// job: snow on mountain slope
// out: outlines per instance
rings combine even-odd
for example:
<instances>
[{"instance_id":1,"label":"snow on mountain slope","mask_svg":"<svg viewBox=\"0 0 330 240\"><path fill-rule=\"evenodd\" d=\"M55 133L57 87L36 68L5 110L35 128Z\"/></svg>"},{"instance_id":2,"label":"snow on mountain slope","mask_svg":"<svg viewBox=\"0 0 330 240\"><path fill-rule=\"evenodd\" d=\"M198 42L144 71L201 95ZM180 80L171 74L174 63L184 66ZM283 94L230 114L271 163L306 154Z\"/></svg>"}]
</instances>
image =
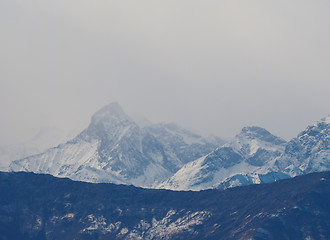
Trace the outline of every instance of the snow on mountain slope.
<instances>
[{"instance_id":1,"label":"snow on mountain slope","mask_svg":"<svg viewBox=\"0 0 330 240\"><path fill-rule=\"evenodd\" d=\"M268 183L283 179L314 172L326 171L330 170L330 115L302 131L298 136L287 143L283 140L271 134L262 128L254 127L243 128L242 132L236 136L234 140L203 157L187 164L172 177L158 186L161 188L180 190L198 190L210 188L224 189L239 186L253 184Z\"/></svg>"},{"instance_id":2,"label":"snow on mountain slope","mask_svg":"<svg viewBox=\"0 0 330 240\"><path fill-rule=\"evenodd\" d=\"M42 153L15 161L10 166L9 171L30 171L40 173L49 173L56 176L91 182L108 182L128 184L145 187L164 188L178 190L198 190L212 188L224 189L237 186L272 182L282 179L313 172L330 170L330 116L305 129L298 136L287 143L283 139L276 137L261 127L246 127L230 142L224 145L222 139L216 137L210 138L205 138L191 131L182 128L175 124L153 124L149 123L142 127L130 118L116 102L103 108L92 116L90 125L74 139Z\"/></svg>"},{"instance_id":3,"label":"snow on mountain slope","mask_svg":"<svg viewBox=\"0 0 330 240\"><path fill-rule=\"evenodd\" d=\"M224 144L224 140L218 137L211 137L205 138L191 131L182 128L174 123L164 124L166 123L159 123L161 124L156 124L146 127L146 131L153 135L165 148L165 153L172 154L172 156L169 155L166 157L175 159L179 168L181 168L184 164L203 156L212 151L216 148Z\"/></svg>"},{"instance_id":4,"label":"snow on mountain slope","mask_svg":"<svg viewBox=\"0 0 330 240\"><path fill-rule=\"evenodd\" d=\"M289 141L282 156L277 160L273 168L275 170L280 170L288 174L293 177L298 175L305 174L313 172L326 171L330 169L330 116L321 120L311 126L309 126L303 131L295 138Z\"/></svg>"},{"instance_id":5,"label":"snow on mountain slope","mask_svg":"<svg viewBox=\"0 0 330 240\"><path fill-rule=\"evenodd\" d=\"M265 166L244 174L232 175L214 186L220 189L224 189L236 186L246 185L258 183L267 183L276 181L282 179L310 173L330 170L330 117L327 117L308 127L294 138L286 144L284 152L273 160L268 162Z\"/></svg>"},{"instance_id":6,"label":"snow on mountain slope","mask_svg":"<svg viewBox=\"0 0 330 240\"><path fill-rule=\"evenodd\" d=\"M186 139L178 137L187 132L181 128L171 129L157 125L154 127L141 128L122 110L118 103L112 103L95 113L92 117L90 125L85 130L72 140L55 148L49 149L43 153L15 161L10 166L10 171L28 171L40 173L47 173L61 177L68 177L72 179L91 182L107 182L129 184L146 187L151 187L158 184L171 176L185 163L192 160L190 151L186 150L194 146L198 146L199 150L195 152L195 156L199 157L205 154L216 146L212 143L208 142L198 135L193 135L200 143L185 142ZM180 144L180 150L170 146L171 143ZM169 142L163 139L171 138Z\"/></svg>"},{"instance_id":7,"label":"snow on mountain slope","mask_svg":"<svg viewBox=\"0 0 330 240\"><path fill-rule=\"evenodd\" d=\"M158 186L164 188L178 190L198 190L210 188L232 176L239 174L245 174L257 171L258 170L262 172L263 167L280 155L284 150L286 141L273 135L264 129L259 127L246 127L242 129L241 133L236 136L234 140L218 148L207 155L187 164L172 177Z\"/></svg>"}]
</instances>

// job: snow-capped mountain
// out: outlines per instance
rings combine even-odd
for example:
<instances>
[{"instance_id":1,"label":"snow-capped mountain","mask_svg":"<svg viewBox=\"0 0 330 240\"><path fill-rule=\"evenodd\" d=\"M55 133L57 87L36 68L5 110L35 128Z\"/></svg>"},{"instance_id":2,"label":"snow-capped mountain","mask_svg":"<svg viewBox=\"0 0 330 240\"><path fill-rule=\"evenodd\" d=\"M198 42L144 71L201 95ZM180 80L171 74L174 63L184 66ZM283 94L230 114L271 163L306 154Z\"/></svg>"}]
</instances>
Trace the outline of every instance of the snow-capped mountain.
<instances>
[{"instance_id":1,"label":"snow-capped mountain","mask_svg":"<svg viewBox=\"0 0 330 240\"><path fill-rule=\"evenodd\" d=\"M181 128L181 127L174 123L161 123L159 124L149 125L146 129L146 131L153 135L165 148L165 153L169 153L173 156L166 156L169 158L175 159L182 167L181 163L185 164L202 156L214 150L215 148L224 144L224 140L218 137L214 136L210 136L206 138L199 135L189 130Z\"/></svg>"},{"instance_id":2,"label":"snow-capped mountain","mask_svg":"<svg viewBox=\"0 0 330 240\"><path fill-rule=\"evenodd\" d=\"M248 173L233 175L216 185L216 187L220 189L224 189L235 186L246 185L257 183L270 183L282 179L310 173L330 170L330 116L319 121L315 124L307 127L307 128L286 144L284 152L272 161L268 162L267 164Z\"/></svg>"},{"instance_id":3,"label":"snow-capped mountain","mask_svg":"<svg viewBox=\"0 0 330 240\"><path fill-rule=\"evenodd\" d=\"M316 123L316 124L309 126L296 137L289 141L282 156L277 160L273 168L275 170L280 170L288 174L292 177L295 176L309 173L314 172L326 171L330 169L330 116L321 120Z\"/></svg>"},{"instance_id":4,"label":"snow-capped mountain","mask_svg":"<svg viewBox=\"0 0 330 240\"><path fill-rule=\"evenodd\" d=\"M207 155L185 165L172 177L158 186L162 188L180 190L198 190L210 188L232 176L239 174L245 174L253 172L266 166L284 152L286 141L273 135L261 127L244 127L240 134L236 135L234 140L218 148Z\"/></svg>"},{"instance_id":5,"label":"snow-capped mountain","mask_svg":"<svg viewBox=\"0 0 330 240\"><path fill-rule=\"evenodd\" d=\"M42 153L12 162L9 169L11 171L29 171L39 173L48 173L55 176L66 177L76 180L92 182L107 182L129 184L146 187L150 187L161 182L170 177L186 163L204 155L219 144L213 141L212 142L179 127L174 125L158 125L142 128L131 119L121 108L118 103L112 103L95 113L92 117L90 125L74 139ZM193 148L197 150L192 153L188 150ZM172 146L181 146L178 149Z\"/></svg>"},{"instance_id":6,"label":"snow-capped mountain","mask_svg":"<svg viewBox=\"0 0 330 240\"><path fill-rule=\"evenodd\" d=\"M253 184L268 183L287 178L310 173L330 170L330 116L325 118L313 125L309 126L296 137L287 143L281 139L260 128L254 127L243 128L242 132L231 142L223 146L203 157L187 164L168 180L158 186L162 188L181 190L196 190L212 188L224 189L239 186Z\"/></svg>"},{"instance_id":7,"label":"snow-capped mountain","mask_svg":"<svg viewBox=\"0 0 330 240\"><path fill-rule=\"evenodd\" d=\"M89 126L74 139L42 153L14 161L9 167L9 171L28 171L40 173L47 173L61 177L68 177L74 180L93 182L106 182L132 184L136 186L182 190L198 190L212 188L224 189L237 186L272 182L282 179L313 172L330 170L330 116L308 127L295 138L288 142L259 127L246 127L230 142L224 145L224 141L217 137L205 138L191 131L182 128L175 124L154 124L144 121L144 124L138 123L126 114L116 102L101 109L93 115Z\"/></svg>"}]
</instances>

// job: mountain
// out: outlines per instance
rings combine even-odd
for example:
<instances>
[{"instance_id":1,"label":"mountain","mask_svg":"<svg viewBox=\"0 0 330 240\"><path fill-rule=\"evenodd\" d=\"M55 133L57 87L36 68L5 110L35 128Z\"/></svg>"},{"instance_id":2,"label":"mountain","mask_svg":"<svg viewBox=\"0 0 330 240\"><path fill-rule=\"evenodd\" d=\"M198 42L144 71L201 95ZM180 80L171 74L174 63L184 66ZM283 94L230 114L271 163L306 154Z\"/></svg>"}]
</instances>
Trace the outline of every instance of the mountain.
<instances>
[{"instance_id":1,"label":"mountain","mask_svg":"<svg viewBox=\"0 0 330 240\"><path fill-rule=\"evenodd\" d=\"M273 135L263 128L253 126L243 128L241 132L235 136L234 140L220 147L203 157L188 163L184 166L172 177L158 186L162 188L177 190L198 190L212 188L217 184L227 180L227 178L232 176L246 174L257 171L257 170L262 171L264 166L266 166L284 152L286 141ZM259 183L260 179L253 179L254 183ZM236 185L232 184L231 187Z\"/></svg>"},{"instance_id":2,"label":"mountain","mask_svg":"<svg viewBox=\"0 0 330 240\"><path fill-rule=\"evenodd\" d=\"M330 169L330 116L321 120L316 123L316 124L309 126L296 137L289 141L282 156L277 160L273 168L274 171L279 170L283 171L291 176L295 176L309 173L314 172L322 171L326 171Z\"/></svg>"},{"instance_id":3,"label":"mountain","mask_svg":"<svg viewBox=\"0 0 330 240\"><path fill-rule=\"evenodd\" d=\"M210 152L219 146L223 145L226 142L220 138L215 136L211 136L206 138L199 135L189 130L181 128L181 127L174 123L161 123L159 124L150 125L146 127L147 132L151 134L165 147L166 153L174 153L174 155L169 157L176 158L178 162L185 164L202 156Z\"/></svg>"},{"instance_id":4,"label":"mountain","mask_svg":"<svg viewBox=\"0 0 330 240\"><path fill-rule=\"evenodd\" d=\"M261 168L257 169L245 174L239 174L228 177L228 178L216 185L216 188L223 189L240 185L246 185L256 183L267 183L277 181L277 180L315 172L327 171L330 170L330 116L319 121L313 125L309 126L290 141L286 145L283 153L272 161L271 161Z\"/></svg>"},{"instance_id":5,"label":"mountain","mask_svg":"<svg viewBox=\"0 0 330 240\"><path fill-rule=\"evenodd\" d=\"M295 138L287 142L262 128L253 126L244 128L231 142L225 144L221 138L215 137L203 137L174 123L165 123L153 124L140 117L130 118L117 103L113 103L97 111L92 117L89 126L75 138L54 148L49 149L40 154L31 156L12 162L8 171L26 171L40 173L47 173L61 177L68 177L74 180L93 182L107 182L132 185L151 188L162 188L176 190L199 190L212 188L225 189L237 186L274 182L279 180L313 172L330 170L330 116L305 129Z\"/></svg>"},{"instance_id":6,"label":"mountain","mask_svg":"<svg viewBox=\"0 0 330 240\"><path fill-rule=\"evenodd\" d=\"M141 127L124 112L118 103L113 103L104 107L94 114L88 127L75 138L54 148L49 149L43 153L12 162L9 169L11 171L26 171L40 173L47 173L61 177L68 177L74 180L93 182L107 182L129 184L146 187L151 187L163 181L171 176L186 163L204 155L219 145L220 141L210 141L187 130L185 130L173 124L165 125L159 124L146 127Z\"/></svg>"},{"instance_id":7,"label":"mountain","mask_svg":"<svg viewBox=\"0 0 330 240\"><path fill-rule=\"evenodd\" d=\"M326 171L330 170L330 116L308 127L287 143L283 140L274 136L265 130L257 127L253 127L243 128L242 132L236 136L234 140L203 157L187 164L172 177L158 186L161 188L180 190L197 190L211 188L225 189L233 187L252 184L269 183L283 179L314 172Z\"/></svg>"},{"instance_id":8,"label":"mountain","mask_svg":"<svg viewBox=\"0 0 330 240\"><path fill-rule=\"evenodd\" d=\"M301 239L330 239L330 207L329 203L330 195L330 172L315 173L290 179L282 180L275 183L245 186L221 191L215 189L197 192L177 192L165 190L143 189L125 185L103 184L94 184L56 178L52 176L29 173L0 173L0 225L1 239L43 240L54 239L154 239L194 239L241 240L245 239L264 240Z\"/></svg>"}]
</instances>

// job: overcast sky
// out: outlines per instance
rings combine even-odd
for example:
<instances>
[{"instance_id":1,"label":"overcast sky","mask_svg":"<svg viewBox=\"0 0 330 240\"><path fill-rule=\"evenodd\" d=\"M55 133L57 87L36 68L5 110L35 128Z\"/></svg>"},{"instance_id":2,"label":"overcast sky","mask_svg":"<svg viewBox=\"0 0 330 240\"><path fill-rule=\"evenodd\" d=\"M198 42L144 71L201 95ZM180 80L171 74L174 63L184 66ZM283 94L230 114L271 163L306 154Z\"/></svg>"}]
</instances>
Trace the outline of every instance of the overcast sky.
<instances>
[{"instance_id":1,"label":"overcast sky","mask_svg":"<svg viewBox=\"0 0 330 240\"><path fill-rule=\"evenodd\" d=\"M91 115L101 107L113 101L119 102L127 113L140 112L153 122L174 122L203 132L228 137L235 135L245 125L258 125L285 139L290 139L308 125L330 114L330 0L289 0L257 1L185 0L136 0L132 1L120 0L0 0L0 145L24 141L30 138L43 126L53 126L69 132L77 132L87 126Z\"/></svg>"}]
</instances>

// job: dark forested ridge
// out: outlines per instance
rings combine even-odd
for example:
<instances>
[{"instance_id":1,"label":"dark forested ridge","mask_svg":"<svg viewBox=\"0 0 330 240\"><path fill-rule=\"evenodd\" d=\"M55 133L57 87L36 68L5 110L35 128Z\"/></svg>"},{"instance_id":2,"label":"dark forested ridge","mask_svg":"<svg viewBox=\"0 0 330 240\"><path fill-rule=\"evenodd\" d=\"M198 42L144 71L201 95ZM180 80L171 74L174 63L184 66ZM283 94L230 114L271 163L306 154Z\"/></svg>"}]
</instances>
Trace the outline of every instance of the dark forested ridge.
<instances>
[{"instance_id":1,"label":"dark forested ridge","mask_svg":"<svg viewBox=\"0 0 330 240\"><path fill-rule=\"evenodd\" d=\"M234 188L223 191L217 190L208 190L197 192L179 192L164 190L144 189L131 186L108 184L93 184L58 178L48 175L18 172L20 173L0 173L0 239L180 239L330 239L330 172L315 173L273 183Z\"/></svg>"}]
</instances>

